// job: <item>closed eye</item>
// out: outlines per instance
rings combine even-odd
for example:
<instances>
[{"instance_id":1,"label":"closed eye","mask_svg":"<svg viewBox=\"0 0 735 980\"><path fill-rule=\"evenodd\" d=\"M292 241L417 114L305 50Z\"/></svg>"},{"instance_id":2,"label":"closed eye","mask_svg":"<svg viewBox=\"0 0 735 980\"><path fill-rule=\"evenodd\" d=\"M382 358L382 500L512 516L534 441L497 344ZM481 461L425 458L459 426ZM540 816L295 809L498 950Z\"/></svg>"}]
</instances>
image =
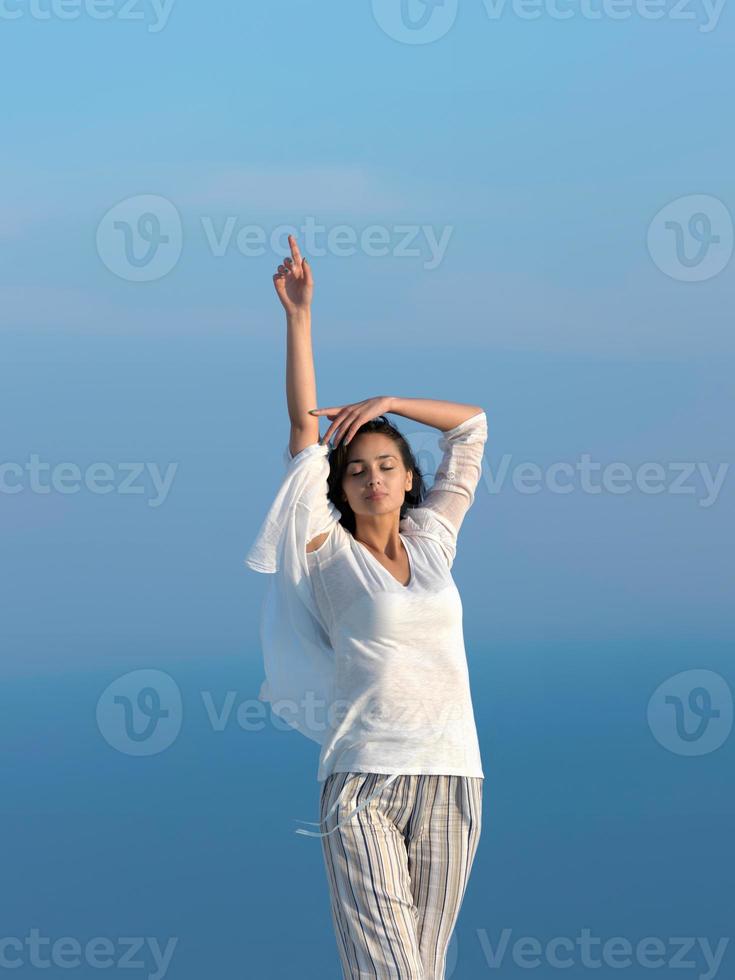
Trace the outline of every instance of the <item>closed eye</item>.
<instances>
[{"instance_id":1,"label":"closed eye","mask_svg":"<svg viewBox=\"0 0 735 980\"><path fill-rule=\"evenodd\" d=\"M361 471L354 471L349 474L349 475L354 476L360 475L365 471L359 470ZM393 470L396 468L391 466L389 467L381 467L381 470L386 471Z\"/></svg>"}]
</instances>

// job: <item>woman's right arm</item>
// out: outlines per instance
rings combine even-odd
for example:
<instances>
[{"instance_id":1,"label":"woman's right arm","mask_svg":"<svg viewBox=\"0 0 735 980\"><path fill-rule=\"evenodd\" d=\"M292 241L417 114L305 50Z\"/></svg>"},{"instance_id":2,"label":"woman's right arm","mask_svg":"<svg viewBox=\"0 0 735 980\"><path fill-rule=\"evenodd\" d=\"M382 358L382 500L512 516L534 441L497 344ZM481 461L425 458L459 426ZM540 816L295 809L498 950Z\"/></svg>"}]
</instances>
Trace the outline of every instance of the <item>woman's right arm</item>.
<instances>
[{"instance_id":1,"label":"woman's right arm","mask_svg":"<svg viewBox=\"0 0 735 980\"><path fill-rule=\"evenodd\" d=\"M309 410L318 404L311 336L311 301L313 293L313 276L307 259L302 257L294 236L289 235L290 257L285 258L273 277L274 287L286 313L287 328L286 351L286 396L291 429L288 449L293 457L306 446L316 443L319 438L319 422L317 417L309 414Z\"/></svg>"},{"instance_id":2,"label":"woman's right arm","mask_svg":"<svg viewBox=\"0 0 735 980\"><path fill-rule=\"evenodd\" d=\"M289 451L293 458L307 446L317 443L319 439L319 416L309 414L309 409L318 405L311 335L311 301L313 293L313 277L308 260L302 256L294 236L289 235L291 257L285 259L274 276L274 286L286 313L287 323L286 389L288 410L291 425ZM328 531L316 536L306 543L306 552L316 551L328 537Z\"/></svg>"}]
</instances>

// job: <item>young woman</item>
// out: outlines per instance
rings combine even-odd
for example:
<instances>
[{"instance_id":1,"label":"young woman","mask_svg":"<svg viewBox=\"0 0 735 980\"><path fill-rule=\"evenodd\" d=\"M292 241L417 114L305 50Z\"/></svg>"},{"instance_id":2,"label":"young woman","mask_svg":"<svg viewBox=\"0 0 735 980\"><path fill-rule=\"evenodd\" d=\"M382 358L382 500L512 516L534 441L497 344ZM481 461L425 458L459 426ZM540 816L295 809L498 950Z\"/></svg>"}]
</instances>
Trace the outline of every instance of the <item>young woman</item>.
<instances>
[{"instance_id":1,"label":"young woman","mask_svg":"<svg viewBox=\"0 0 735 980\"><path fill-rule=\"evenodd\" d=\"M317 405L311 338L312 270L290 235L290 254L272 277L287 318L286 388L291 429L282 484L245 562L255 571L274 572L260 627L267 676L260 694L287 723L319 743L320 832L296 831L321 838L336 938L344 977L444 979L447 949L460 909L481 833L483 772L473 712L462 626L462 603L451 573L458 533L479 481L488 420L481 407L436 400L381 396L327 409ZM390 412L439 429L442 458L428 494L411 447L384 414ZM319 439L319 415L331 420L323 438Z\"/></svg>"}]
</instances>

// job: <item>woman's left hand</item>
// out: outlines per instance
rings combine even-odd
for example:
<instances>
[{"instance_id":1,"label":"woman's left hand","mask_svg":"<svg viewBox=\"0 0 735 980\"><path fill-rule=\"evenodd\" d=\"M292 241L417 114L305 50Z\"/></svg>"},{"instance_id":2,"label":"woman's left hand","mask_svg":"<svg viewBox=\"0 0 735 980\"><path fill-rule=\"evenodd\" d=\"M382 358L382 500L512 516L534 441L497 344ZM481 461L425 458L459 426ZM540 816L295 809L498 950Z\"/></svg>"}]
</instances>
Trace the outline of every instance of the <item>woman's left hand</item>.
<instances>
[{"instance_id":1,"label":"woman's left hand","mask_svg":"<svg viewBox=\"0 0 735 980\"><path fill-rule=\"evenodd\" d=\"M366 400L341 406L313 409L310 414L317 416L324 415L333 420L320 441L325 444L335 431L340 430L334 441L335 449L343 437L346 446L359 428L365 422L391 410L393 400L392 396L377 396Z\"/></svg>"}]
</instances>

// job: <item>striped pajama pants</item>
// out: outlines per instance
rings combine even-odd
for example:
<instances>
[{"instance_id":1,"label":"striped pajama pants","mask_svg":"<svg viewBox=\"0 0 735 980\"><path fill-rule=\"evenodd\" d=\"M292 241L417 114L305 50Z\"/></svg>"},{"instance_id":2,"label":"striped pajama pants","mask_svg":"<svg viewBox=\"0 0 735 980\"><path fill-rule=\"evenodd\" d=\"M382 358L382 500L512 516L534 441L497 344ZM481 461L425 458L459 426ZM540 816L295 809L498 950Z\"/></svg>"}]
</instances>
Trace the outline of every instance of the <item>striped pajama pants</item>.
<instances>
[{"instance_id":1,"label":"striped pajama pants","mask_svg":"<svg viewBox=\"0 0 735 980\"><path fill-rule=\"evenodd\" d=\"M321 838L330 895L331 912L344 979L444 980L446 952L460 909L481 833L482 778L453 775L402 774L334 832ZM384 773L334 772L322 784L319 813L327 831L374 791ZM337 810L328 815L338 797Z\"/></svg>"}]
</instances>

